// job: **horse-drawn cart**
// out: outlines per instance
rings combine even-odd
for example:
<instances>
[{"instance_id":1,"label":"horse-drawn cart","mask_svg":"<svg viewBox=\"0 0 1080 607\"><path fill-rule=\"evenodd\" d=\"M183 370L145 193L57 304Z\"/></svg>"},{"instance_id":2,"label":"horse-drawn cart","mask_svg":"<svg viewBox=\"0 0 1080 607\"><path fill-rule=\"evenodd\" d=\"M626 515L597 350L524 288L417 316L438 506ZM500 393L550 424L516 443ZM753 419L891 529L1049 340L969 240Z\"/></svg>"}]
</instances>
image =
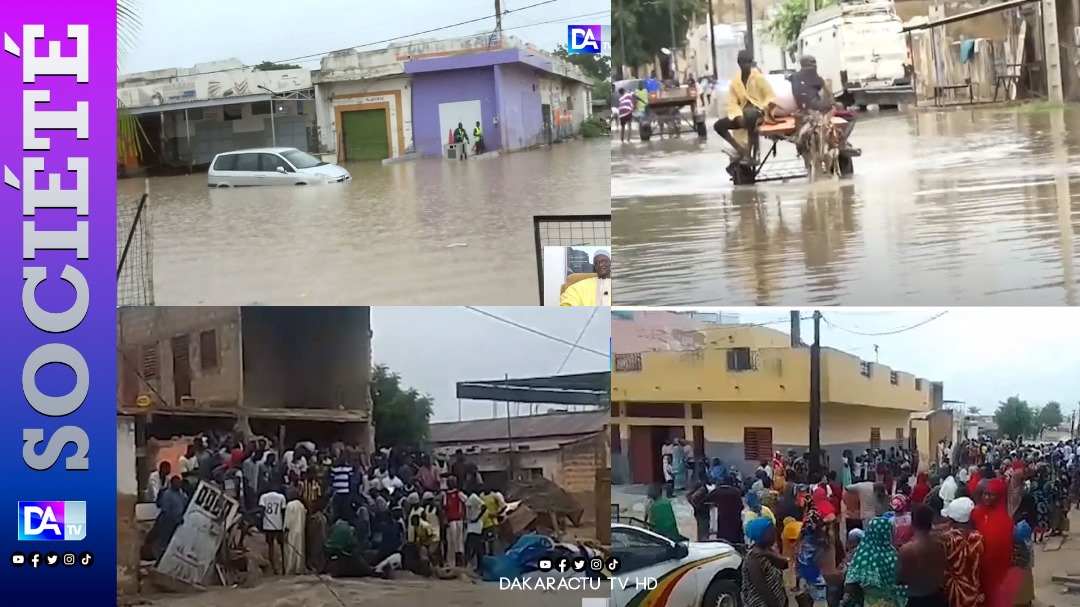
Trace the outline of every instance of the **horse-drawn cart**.
<instances>
[{"instance_id":1,"label":"horse-drawn cart","mask_svg":"<svg viewBox=\"0 0 1080 607\"><path fill-rule=\"evenodd\" d=\"M697 89L693 86L663 89L650 95L647 111L641 119L639 126L640 141L647 142L654 134L674 136L684 133L695 133L700 137L706 137L705 115L703 109L699 113ZM683 113L684 108L690 108L689 117Z\"/></svg>"},{"instance_id":2,"label":"horse-drawn cart","mask_svg":"<svg viewBox=\"0 0 1080 607\"><path fill-rule=\"evenodd\" d=\"M797 123L794 117L783 118L773 123L762 124L759 128L759 143L766 151L756 163L747 158L733 158L727 169L733 185L746 185L815 177L819 174L832 174L842 177L851 176L854 172L852 159L859 155L858 151L839 144L839 140L830 131L834 133L848 123L844 119L834 116L820 116L819 132L801 132L800 135L807 136L806 149L799 149L795 142ZM795 157L784 159L778 158L777 149L780 143L788 143L797 148Z\"/></svg>"}]
</instances>

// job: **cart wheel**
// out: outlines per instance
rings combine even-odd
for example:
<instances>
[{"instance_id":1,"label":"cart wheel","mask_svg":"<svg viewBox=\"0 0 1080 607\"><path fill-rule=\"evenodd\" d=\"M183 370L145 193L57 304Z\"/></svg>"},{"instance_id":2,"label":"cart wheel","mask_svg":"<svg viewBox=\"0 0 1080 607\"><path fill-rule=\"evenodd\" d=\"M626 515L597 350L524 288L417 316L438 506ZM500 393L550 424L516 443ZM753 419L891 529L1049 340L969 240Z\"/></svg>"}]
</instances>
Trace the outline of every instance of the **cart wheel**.
<instances>
[{"instance_id":1,"label":"cart wheel","mask_svg":"<svg viewBox=\"0 0 1080 607\"><path fill-rule=\"evenodd\" d=\"M850 177L854 175L853 161L851 156L845 154L841 154L838 159L837 164L838 171L841 178Z\"/></svg>"},{"instance_id":2,"label":"cart wheel","mask_svg":"<svg viewBox=\"0 0 1080 607\"><path fill-rule=\"evenodd\" d=\"M699 139L706 140L708 131L704 116L699 120L695 121L695 129Z\"/></svg>"},{"instance_id":3,"label":"cart wheel","mask_svg":"<svg viewBox=\"0 0 1080 607\"><path fill-rule=\"evenodd\" d=\"M746 163L740 162L734 162L727 168L733 185L751 185L755 183L755 175L752 167Z\"/></svg>"},{"instance_id":4,"label":"cart wheel","mask_svg":"<svg viewBox=\"0 0 1080 607\"><path fill-rule=\"evenodd\" d=\"M641 123L639 126L639 135L642 142L648 142L652 135L652 125L649 123Z\"/></svg>"}]
</instances>

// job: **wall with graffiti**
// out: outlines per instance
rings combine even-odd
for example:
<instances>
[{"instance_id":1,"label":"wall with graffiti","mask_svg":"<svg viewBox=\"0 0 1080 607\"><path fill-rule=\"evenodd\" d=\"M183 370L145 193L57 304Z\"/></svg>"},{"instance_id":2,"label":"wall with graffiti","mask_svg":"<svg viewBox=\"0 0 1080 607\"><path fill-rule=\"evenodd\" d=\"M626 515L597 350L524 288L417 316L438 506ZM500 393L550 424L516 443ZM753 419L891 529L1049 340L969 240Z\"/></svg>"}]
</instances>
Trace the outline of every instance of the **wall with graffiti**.
<instances>
[{"instance_id":1,"label":"wall with graffiti","mask_svg":"<svg viewBox=\"0 0 1080 607\"><path fill-rule=\"evenodd\" d=\"M139 79L123 79L118 86L118 98L128 108L159 106L186 102L245 97L268 94L272 92L280 94L313 88L309 71L305 69L258 71L248 67L193 73L183 73L189 70L162 70L163 77L151 80ZM168 76L169 71L177 73Z\"/></svg>"}]
</instances>

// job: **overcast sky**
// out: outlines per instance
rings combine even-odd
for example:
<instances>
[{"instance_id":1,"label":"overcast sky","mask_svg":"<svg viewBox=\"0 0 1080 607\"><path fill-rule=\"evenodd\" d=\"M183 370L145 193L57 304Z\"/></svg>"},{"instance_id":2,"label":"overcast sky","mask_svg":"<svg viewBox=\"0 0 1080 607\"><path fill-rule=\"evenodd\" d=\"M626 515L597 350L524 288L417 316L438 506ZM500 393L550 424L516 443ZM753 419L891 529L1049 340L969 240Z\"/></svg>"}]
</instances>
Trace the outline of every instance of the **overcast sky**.
<instances>
[{"instance_id":1,"label":"overcast sky","mask_svg":"<svg viewBox=\"0 0 1080 607\"><path fill-rule=\"evenodd\" d=\"M120 71L129 73L176 67L191 67L197 63L236 58L249 65L267 61L298 63L311 69L318 68L318 58L301 61L295 59L358 46L398 37L444 39L491 32L495 26L495 0L464 0L449 3L441 0L395 0L387 3L370 0L321 0L317 3L283 2L276 0L190 0L179 5L161 1L137 0L141 26L134 48L129 49ZM566 24L610 24L610 0L558 0L533 8L523 8L545 0L502 0L503 11L514 11L503 17L504 32L549 51L566 42ZM449 25L485 17L484 21L453 27ZM387 41L364 49L386 48ZM438 28L442 31L419 35L415 33Z\"/></svg>"},{"instance_id":2,"label":"overcast sky","mask_svg":"<svg viewBox=\"0 0 1080 607\"><path fill-rule=\"evenodd\" d=\"M554 337L598 351L601 355L573 348L463 307L372 307L373 359L401 375L403 384L433 397L435 402L433 421L457 421L458 403L455 384L459 381L502 379L507 373L512 378L554 375L562 365L563 374L609 370L610 311L606 308L526 307L480 308L485 312ZM491 418L493 403L486 401L462 401L462 419ZM499 404L499 414L505 416L505 405Z\"/></svg>"},{"instance_id":3,"label":"overcast sky","mask_svg":"<svg viewBox=\"0 0 1080 607\"><path fill-rule=\"evenodd\" d=\"M881 363L932 381L944 381L944 399L965 401L970 405L979 405L983 414L991 414L999 402L1016 393L1035 407L1053 399L1059 402L1066 413L1076 409L1080 393L1080 311L1067 308L959 308L919 327L891 335L861 336L850 332L887 333L918 324L944 311L931 309L896 312L864 312L821 310L828 323L822 323L822 345L845 350L866 360L875 361L875 344ZM767 310L737 311L739 321L745 323L781 322L768 326L789 333L788 310L773 308ZM807 344L812 341L813 322L805 319L802 323L802 338ZM802 317L809 317L812 311L804 309Z\"/></svg>"}]
</instances>

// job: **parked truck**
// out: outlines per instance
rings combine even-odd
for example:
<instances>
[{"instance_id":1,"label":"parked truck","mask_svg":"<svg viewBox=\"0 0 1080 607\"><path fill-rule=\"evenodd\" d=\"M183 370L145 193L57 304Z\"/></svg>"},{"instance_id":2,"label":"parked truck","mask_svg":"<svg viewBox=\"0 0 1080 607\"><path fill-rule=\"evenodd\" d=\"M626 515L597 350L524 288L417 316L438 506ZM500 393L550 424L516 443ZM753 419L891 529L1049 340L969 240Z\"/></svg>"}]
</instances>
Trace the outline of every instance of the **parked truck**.
<instances>
[{"instance_id":1,"label":"parked truck","mask_svg":"<svg viewBox=\"0 0 1080 607\"><path fill-rule=\"evenodd\" d=\"M830 83L833 96L842 103L862 109L871 104L881 107L894 107L915 102L915 95L911 78L912 70L907 40L901 31L903 24L896 12L892 0L842 0L838 3L813 11L808 15L798 39L798 55L813 55L817 60L819 75Z\"/></svg>"}]
</instances>

